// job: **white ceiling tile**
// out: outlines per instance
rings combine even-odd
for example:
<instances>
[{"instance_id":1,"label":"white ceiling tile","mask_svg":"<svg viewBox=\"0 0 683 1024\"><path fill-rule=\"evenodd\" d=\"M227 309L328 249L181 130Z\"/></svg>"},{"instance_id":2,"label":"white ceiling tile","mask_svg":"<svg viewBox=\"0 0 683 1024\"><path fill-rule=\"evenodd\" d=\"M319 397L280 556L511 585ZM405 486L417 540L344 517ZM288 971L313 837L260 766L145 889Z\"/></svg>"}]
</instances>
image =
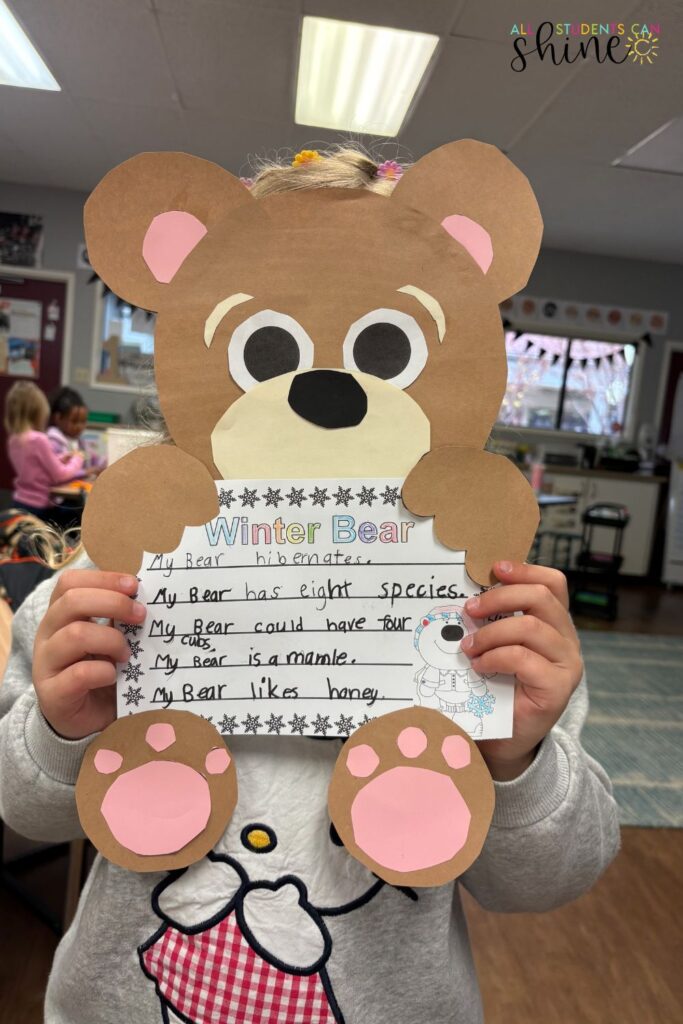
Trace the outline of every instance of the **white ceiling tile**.
<instances>
[{"instance_id":1,"label":"white ceiling tile","mask_svg":"<svg viewBox=\"0 0 683 1024\"><path fill-rule=\"evenodd\" d=\"M20 0L15 5L22 22L63 89L75 96L105 99L115 98L140 105L168 106L173 104L174 85L159 36L155 16L145 4L93 3L87 0Z\"/></svg>"},{"instance_id":2,"label":"white ceiling tile","mask_svg":"<svg viewBox=\"0 0 683 1024\"><path fill-rule=\"evenodd\" d=\"M516 74L510 70L508 52L502 44L486 41L453 37L443 40L441 53L399 140L419 155L450 140L462 137L472 137L506 148L530 118L540 110L549 93L562 88L575 72L570 68L551 68L538 66L523 74Z\"/></svg>"},{"instance_id":3,"label":"white ceiling tile","mask_svg":"<svg viewBox=\"0 0 683 1024\"><path fill-rule=\"evenodd\" d=\"M266 9L298 13L301 9L303 0L148 0L157 11L164 13L179 13L190 14L202 6L207 7L234 7Z\"/></svg>"},{"instance_id":4,"label":"white ceiling tile","mask_svg":"<svg viewBox=\"0 0 683 1024\"><path fill-rule=\"evenodd\" d=\"M160 14L159 21L164 43L174 78L178 85L182 106L189 110L200 109L214 112L223 111L226 120L231 116L265 118L286 122L292 119L295 74L299 33L299 17L279 12L203 5L190 13Z\"/></svg>"},{"instance_id":5,"label":"white ceiling tile","mask_svg":"<svg viewBox=\"0 0 683 1024\"><path fill-rule=\"evenodd\" d=\"M504 4L497 0L466 0L452 30L454 34L499 41L508 41L512 52L511 30L514 25L519 25L522 18L525 26L531 25L533 33L542 22L563 23L567 21L593 23L624 22L632 9L636 7L636 0L600 0L599 4L585 0L569 3L550 3L546 0L526 0L521 4Z\"/></svg>"},{"instance_id":6,"label":"white ceiling tile","mask_svg":"<svg viewBox=\"0 0 683 1024\"><path fill-rule=\"evenodd\" d=\"M680 178L669 175L655 175L569 159L548 154L532 156L521 150L514 160L528 175L538 199L544 218L544 246L634 258L683 263L683 204Z\"/></svg>"},{"instance_id":7,"label":"white ceiling tile","mask_svg":"<svg viewBox=\"0 0 683 1024\"><path fill-rule=\"evenodd\" d=\"M79 99L75 101L85 120L100 139L105 143L113 161L120 162L140 152L158 150L186 150L188 146L188 134L185 119L180 110L142 107L108 101Z\"/></svg>"},{"instance_id":8,"label":"white ceiling tile","mask_svg":"<svg viewBox=\"0 0 683 1024\"><path fill-rule=\"evenodd\" d=\"M609 163L669 119L680 115L683 92L683 67L678 51L663 48L652 67L635 65L631 61L619 66L599 65L593 62L584 64L568 86L553 99L536 119L531 120L515 142L526 151L541 154L549 150L555 154L571 156L585 153L589 159ZM527 72L514 77L524 78Z\"/></svg>"},{"instance_id":9,"label":"white ceiling tile","mask_svg":"<svg viewBox=\"0 0 683 1024\"><path fill-rule=\"evenodd\" d=\"M303 13L317 16L431 33L442 35L448 33L459 11L463 6L466 0L303 0Z\"/></svg>"}]
</instances>

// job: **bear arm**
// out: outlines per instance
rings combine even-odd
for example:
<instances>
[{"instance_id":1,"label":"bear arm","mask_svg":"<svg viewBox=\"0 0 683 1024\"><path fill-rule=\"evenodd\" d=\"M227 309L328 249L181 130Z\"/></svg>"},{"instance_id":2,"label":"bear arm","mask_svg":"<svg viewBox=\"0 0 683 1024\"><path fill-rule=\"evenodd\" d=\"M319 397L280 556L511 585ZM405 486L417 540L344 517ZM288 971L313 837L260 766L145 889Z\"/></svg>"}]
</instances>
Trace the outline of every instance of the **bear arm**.
<instances>
[{"instance_id":1,"label":"bear arm","mask_svg":"<svg viewBox=\"0 0 683 1024\"><path fill-rule=\"evenodd\" d=\"M207 468L195 458L173 445L154 445L136 448L104 471L96 482L86 504L83 517L82 538L88 555L100 569L136 574L141 565L143 552L166 553L174 550L180 543L185 527L202 525L216 516L219 510L216 486Z\"/></svg>"},{"instance_id":2,"label":"bear arm","mask_svg":"<svg viewBox=\"0 0 683 1024\"><path fill-rule=\"evenodd\" d=\"M466 552L466 569L471 579L482 586L498 582L492 571L493 563L500 560L525 561L539 523L539 515L536 497L527 480L512 462L505 457L481 450L455 446L445 446L428 452L412 470L403 485L402 496L406 508L416 516L433 516L436 536L446 547Z\"/></svg>"},{"instance_id":3,"label":"bear arm","mask_svg":"<svg viewBox=\"0 0 683 1024\"><path fill-rule=\"evenodd\" d=\"M157 900L159 916L174 926L182 928L194 928L210 920L217 914L227 907L242 884L240 876L231 865L223 861L214 861L204 858L191 866L174 881L161 891Z\"/></svg>"}]
</instances>

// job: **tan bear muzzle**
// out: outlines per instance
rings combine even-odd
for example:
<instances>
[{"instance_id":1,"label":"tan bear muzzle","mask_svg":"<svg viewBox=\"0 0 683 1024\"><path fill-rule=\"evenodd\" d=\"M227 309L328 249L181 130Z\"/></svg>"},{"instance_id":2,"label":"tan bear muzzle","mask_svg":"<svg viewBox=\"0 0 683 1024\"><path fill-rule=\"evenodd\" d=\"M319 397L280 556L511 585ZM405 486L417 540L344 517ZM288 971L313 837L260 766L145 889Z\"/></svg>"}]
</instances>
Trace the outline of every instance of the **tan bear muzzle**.
<instances>
[{"instance_id":1,"label":"tan bear muzzle","mask_svg":"<svg viewBox=\"0 0 683 1024\"><path fill-rule=\"evenodd\" d=\"M213 460L223 479L367 477L404 478L430 447L430 424L424 412L411 397L392 384L369 374L331 369L316 369L279 375L253 387L230 406L215 425L211 437Z\"/></svg>"}]
</instances>

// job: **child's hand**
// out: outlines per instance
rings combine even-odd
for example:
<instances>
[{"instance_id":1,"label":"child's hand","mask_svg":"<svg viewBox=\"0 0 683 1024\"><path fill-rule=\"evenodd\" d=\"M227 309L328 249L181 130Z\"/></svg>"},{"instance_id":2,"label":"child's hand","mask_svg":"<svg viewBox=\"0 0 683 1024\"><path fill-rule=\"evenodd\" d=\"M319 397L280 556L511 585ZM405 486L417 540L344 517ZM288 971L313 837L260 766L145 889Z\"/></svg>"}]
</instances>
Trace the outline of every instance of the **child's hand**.
<instances>
[{"instance_id":1,"label":"child's hand","mask_svg":"<svg viewBox=\"0 0 683 1024\"><path fill-rule=\"evenodd\" d=\"M70 739L78 739L105 728L115 719L115 695L116 663L128 662L130 649L123 635L113 626L92 622L94 617L134 624L142 623L146 613L144 605L132 599L139 585L136 577L92 570L67 570L60 577L52 595L49 608L38 629L34 646L33 681L43 715L58 735Z\"/></svg>"},{"instance_id":2,"label":"child's hand","mask_svg":"<svg viewBox=\"0 0 683 1024\"><path fill-rule=\"evenodd\" d=\"M475 634L463 640L462 649L471 660L473 669L481 675L488 673L504 673L516 676L514 707L514 733L510 739L484 741L478 744L494 779L505 781L517 777L532 763L537 746L560 717L582 676L583 666L579 641L568 611L568 590L565 576L553 568L509 562L497 562L493 570L503 585L468 601L464 607L474 619L488 618L497 614L524 611L524 616L511 616L486 624Z\"/></svg>"}]
</instances>

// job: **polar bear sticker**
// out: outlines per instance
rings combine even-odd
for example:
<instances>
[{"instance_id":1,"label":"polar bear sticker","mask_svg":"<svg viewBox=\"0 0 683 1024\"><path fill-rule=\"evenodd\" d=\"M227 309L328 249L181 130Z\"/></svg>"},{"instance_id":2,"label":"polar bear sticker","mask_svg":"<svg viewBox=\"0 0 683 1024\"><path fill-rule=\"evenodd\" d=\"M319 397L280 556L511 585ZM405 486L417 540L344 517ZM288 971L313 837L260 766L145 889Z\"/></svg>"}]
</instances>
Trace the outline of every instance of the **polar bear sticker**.
<instances>
[{"instance_id":1,"label":"polar bear sticker","mask_svg":"<svg viewBox=\"0 0 683 1024\"><path fill-rule=\"evenodd\" d=\"M414 633L414 645L426 664L415 675L417 704L438 709L476 739L483 736L483 718L493 713L496 701L487 684L489 676L477 674L461 647L463 638L477 629L461 605L442 605L434 608L421 619Z\"/></svg>"}]
</instances>

